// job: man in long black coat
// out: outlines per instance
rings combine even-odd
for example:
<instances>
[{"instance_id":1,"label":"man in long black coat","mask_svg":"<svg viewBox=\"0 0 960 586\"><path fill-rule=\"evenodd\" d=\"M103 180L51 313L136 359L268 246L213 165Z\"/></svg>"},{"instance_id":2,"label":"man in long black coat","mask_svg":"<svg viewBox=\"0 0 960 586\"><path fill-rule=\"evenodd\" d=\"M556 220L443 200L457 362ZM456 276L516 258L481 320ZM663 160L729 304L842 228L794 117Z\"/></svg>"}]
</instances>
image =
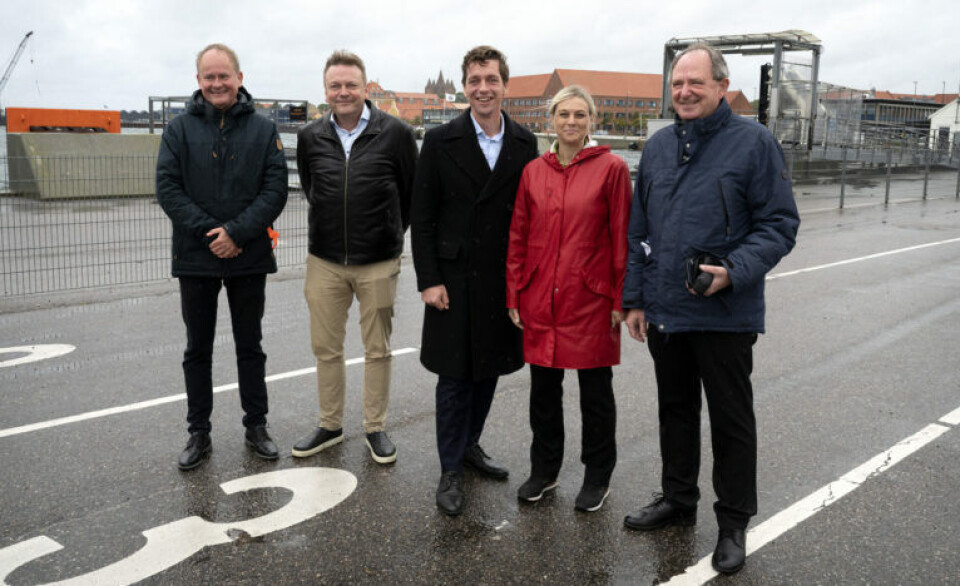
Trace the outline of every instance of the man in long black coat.
<instances>
[{"instance_id":1,"label":"man in long black coat","mask_svg":"<svg viewBox=\"0 0 960 586\"><path fill-rule=\"evenodd\" d=\"M505 480L509 471L493 462L478 444L491 405L498 377L519 370L523 365L521 333L508 318L505 300L505 263L513 206L522 169L538 155L535 136L509 119L500 109L509 77L505 56L492 47L479 46L466 53L462 65L464 90L471 108L457 119L426 134L423 144L414 184L411 230L415 270L425 309L420 360L427 369L439 375L436 391L437 438L442 474L437 493L437 505L447 515L459 515L463 508L463 464L471 466L484 476Z\"/></svg>"}]
</instances>

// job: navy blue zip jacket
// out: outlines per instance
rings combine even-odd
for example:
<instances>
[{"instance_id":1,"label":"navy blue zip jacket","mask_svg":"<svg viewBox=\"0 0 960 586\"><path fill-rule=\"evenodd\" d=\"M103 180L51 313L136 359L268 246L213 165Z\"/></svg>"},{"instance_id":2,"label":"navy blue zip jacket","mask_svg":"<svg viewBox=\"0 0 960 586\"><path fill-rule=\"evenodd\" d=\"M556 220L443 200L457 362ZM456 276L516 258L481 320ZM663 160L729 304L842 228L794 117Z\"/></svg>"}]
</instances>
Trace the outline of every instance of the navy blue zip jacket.
<instances>
[{"instance_id":1,"label":"navy blue zip jacket","mask_svg":"<svg viewBox=\"0 0 960 586\"><path fill-rule=\"evenodd\" d=\"M756 122L733 114L726 101L722 99L717 110L707 118L677 122L653 135L644 147L638 170L628 234L629 248L622 307L643 309L645 320L663 333L694 331L764 332L764 276L793 248L800 221L782 151L771 132ZM724 260L732 285L709 297L691 295L685 285L684 260L704 251Z\"/></svg>"},{"instance_id":2,"label":"navy blue zip jacket","mask_svg":"<svg viewBox=\"0 0 960 586\"><path fill-rule=\"evenodd\" d=\"M229 277L277 272L276 263L267 229L280 214L287 200L288 172L281 142L275 124L264 117L256 115L250 94L241 86L236 104L223 112L205 102L199 89L195 92L185 114L174 117L163 133L157 164L156 193L159 203L172 222L172 276L192 276ZM243 252L233 259L219 259L209 249L210 238L204 234L221 225Z\"/></svg>"}]
</instances>

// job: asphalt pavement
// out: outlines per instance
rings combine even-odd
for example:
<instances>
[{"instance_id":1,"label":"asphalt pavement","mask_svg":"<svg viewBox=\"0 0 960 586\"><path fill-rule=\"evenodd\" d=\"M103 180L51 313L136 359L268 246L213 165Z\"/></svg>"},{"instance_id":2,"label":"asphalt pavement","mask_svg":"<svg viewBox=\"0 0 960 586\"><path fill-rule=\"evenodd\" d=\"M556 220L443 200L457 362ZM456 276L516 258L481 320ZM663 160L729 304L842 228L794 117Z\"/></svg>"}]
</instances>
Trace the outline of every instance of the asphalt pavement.
<instances>
[{"instance_id":1,"label":"asphalt pavement","mask_svg":"<svg viewBox=\"0 0 960 586\"><path fill-rule=\"evenodd\" d=\"M393 338L394 364L388 431L399 448L395 466L374 464L363 441L361 421L362 350L354 306L347 331L348 381L344 443L307 459L293 459L289 448L317 423L317 400L301 271L269 278L264 333L270 396L269 430L282 450L278 462L259 461L244 445L229 318L222 306L214 362L213 454L200 469L179 472L175 461L187 438L181 369L184 332L174 283L0 301L0 582L17 585L50 583L241 584L568 584L728 583L733 584L960 584L960 394L957 350L960 336L960 202L954 197L955 173L938 175L924 201L921 178L899 177L887 206L882 181L846 188L845 209L837 209L837 185L797 185L802 221L797 248L768 276L767 329L755 348L754 387L759 436L759 513L750 526L747 566L734 577L716 577L708 564L716 540L708 425L704 416L700 511L696 527L639 534L622 527L623 516L650 501L660 482L655 382L647 348L623 334L623 362L614 369L619 457L606 506L596 513L577 513L572 505L582 482L577 377L567 373L566 454L558 490L532 506L518 503L515 492L529 471L528 370L502 378L481 444L512 473L507 481L483 480L468 470L466 511L458 518L446 518L433 505L439 471L434 434L434 383L418 361L422 309L408 252L403 257Z\"/></svg>"}]
</instances>

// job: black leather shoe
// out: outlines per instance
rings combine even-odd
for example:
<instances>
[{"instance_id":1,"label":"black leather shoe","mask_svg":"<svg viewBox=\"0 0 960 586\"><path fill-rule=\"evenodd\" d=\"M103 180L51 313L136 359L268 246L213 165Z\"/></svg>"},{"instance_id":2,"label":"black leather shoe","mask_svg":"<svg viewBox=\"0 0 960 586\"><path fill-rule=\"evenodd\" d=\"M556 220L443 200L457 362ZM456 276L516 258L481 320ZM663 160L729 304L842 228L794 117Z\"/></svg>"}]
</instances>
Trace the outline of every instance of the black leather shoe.
<instances>
[{"instance_id":1,"label":"black leather shoe","mask_svg":"<svg viewBox=\"0 0 960 586\"><path fill-rule=\"evenodd\" d=\"M575 509L584 512L595 512L602 508L605 500L610 492L609 487L605 486L596 486L584 484L576 498L575 503Z\"/></svg>"},{"instance_id":2,"label":"black leather shoe","mask_svg":"<svg viewBox=\"0 0 960 586\"><path fill-rule=\"evenodd\" d=\"M394 463L397 458L397 451L395 446L384 431L379 431L366 434L366 442L373 460L380 464L387 464Z\"/></svg>"},{"instance_id":3,"label":"black leather shoe","mask_svg":"<svg viewBox=\"0 0 960 586\"><path fill-rule=\"evenodd\" d=\"M267 432L266 425L257 425L246 429L245 435L246 445L252 449L259 458L267 460L274 460L278 458L278 451L276 445Z\"/></svg>"},{"instance_id":4,"label":"black leather shoe","mask_svg":"<svg viewBox=\"0 0 960 586\"><path fill-rule=\"evenodd\" d=\"M741 570L745 563L745 555L746 534L745 530L733 529L720 529L716 548L711 560L712 566L716 571L725 574L732 574Z\"/></svg>"},{"instance_id":5,"label":"black leather shoe","mask_svg":"<svg viewBox=\"0 0 960 586\"><path fill-rule=\"evenodd\" d=\"M475 444L467 449L463 460L465 464L474 469L482 476L494 479L504 479L508 478L509 473L507 469L499 465L490 458L479 444Z\"/></svg>"},{"instance_id":6,"label":"black leather shoe","mask_svg":"<svg viewBox=\"0 0 960 586\"><path fill-rule=\"evenodd\" d=\"M322 427L317 427L310 434L299 441L292 449L292 456L302 458L314 455L327 448L340 443L343 441L343 433L341 428L335 431L328 430Z\"/></svg>"},{"instance_id":7,"label":"black leather shoe","mask_svg":"<svg viewBox=\"0 0 960 586\"><path fill-rule=\"evenodd\" d=\"M627 515L624 520L624 525L628 528L636 530L647 531L657 529L671 525L684 526L693 526L696 522L696 508L688 509L680 508L667 500L660 494L654 502L634 513Z\"/></svg>"},{"instance_id":8,"label":"black leather shoe","mask_svg":"<svg viewBox=\"0 0 960 586\"><path fill-rule=\"evenodd\" d=\"M464 506L463 477L462 472L456 471L449 471L442 474L436 494L436 502L439 509L448 516L455 516L461 514Z\"/></svg>"},{"instance_id":9,"label":"black leather shoe","mask_svg":"<svg viewBox=\"0 0 960 586\"><path fill-rule=\"evenodd\" d=\"M182 470L187 470L192 469L200 465L205 456L210 453L212 447L209 432L195 432L192 433L184 450L179 457L178 462L178 467Z\"/></svg>"}]
</instances>

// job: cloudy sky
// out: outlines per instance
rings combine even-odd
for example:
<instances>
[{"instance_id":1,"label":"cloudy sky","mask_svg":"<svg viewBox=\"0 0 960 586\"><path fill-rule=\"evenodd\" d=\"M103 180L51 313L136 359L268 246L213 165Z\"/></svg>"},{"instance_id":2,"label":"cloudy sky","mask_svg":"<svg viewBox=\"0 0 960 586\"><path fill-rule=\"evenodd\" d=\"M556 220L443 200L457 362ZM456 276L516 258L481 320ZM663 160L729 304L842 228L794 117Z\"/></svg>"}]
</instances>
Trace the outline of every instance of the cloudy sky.
<instances>
[{"instance_id":1,"label":"cloudy sky","mask_svg":"<svg viewBox=\"0 0 960 586\"><path fill-rule=\"evenodd\" d=\"M476 44L493 44L508 54L512 75L548 73L557 68L661 73L664 44L668 39L803 29L822 40L821 81L865 89L874 88L906 93L923 93L956 92L960 81L960 3L955 0L875 0L871 1L801 0L794 2L742 0L709 1L579 0L448 2L413 0L334 2L316 0L204 2L200 0L121 1L103 0L3 0L0 10L0 66L4 69L26 31L35 31L0 100L3 106L147 109L148 96L183 95L196 89L194 58L198 49L211 42L225 42L238 52L247 87L255 97L323 101L321 69L330 51L347 47L365 59L369 77L396 91L422 91L425 82L440 70L458 80L462 53ZM732 86L755 98L761 59L730 56Z\"/></svg>"}]
</instances>

